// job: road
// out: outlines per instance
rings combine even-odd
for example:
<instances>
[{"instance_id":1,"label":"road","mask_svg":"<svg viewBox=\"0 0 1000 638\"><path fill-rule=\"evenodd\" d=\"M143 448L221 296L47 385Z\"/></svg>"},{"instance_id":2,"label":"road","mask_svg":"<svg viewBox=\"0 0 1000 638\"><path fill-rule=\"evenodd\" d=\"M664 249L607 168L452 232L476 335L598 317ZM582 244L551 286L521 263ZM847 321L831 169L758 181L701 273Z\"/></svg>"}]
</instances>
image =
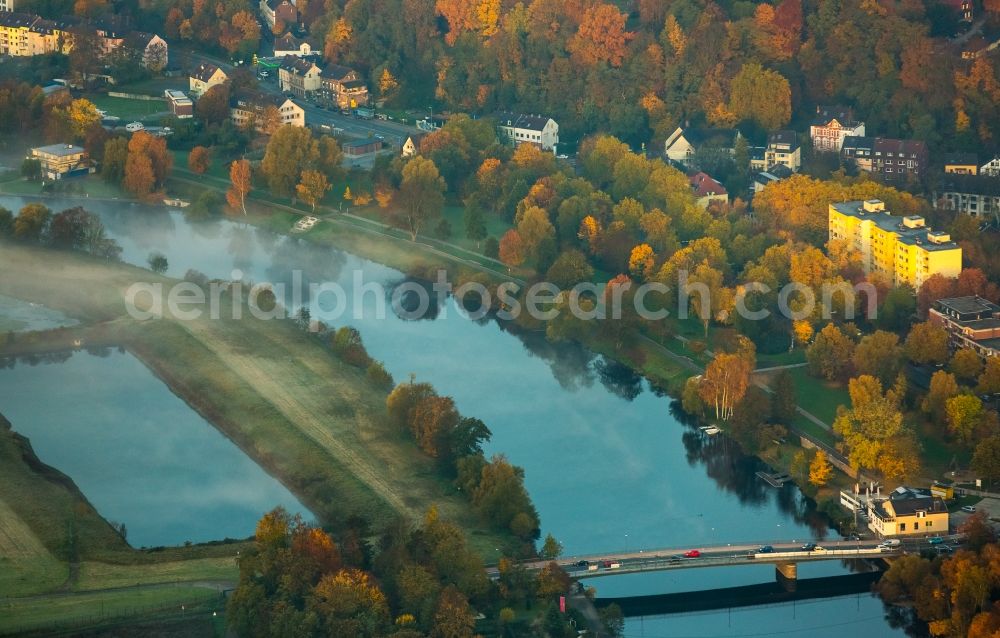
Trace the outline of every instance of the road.
<instances>
[{"instance_id":1,"label":"road","mask_svg":"<svg viewBox=\"0 0 1000 638\"><path fill-rule=\"evenodd\" d=\"M879 540L835 540L819 542L820 549L809 551L802 550L803 541L769 543L775 555L772 560L766 553L757 552L763 544L749 543L699 547L678 547L559 558L555 562L572 576L578 578L597 577L632 572L717 566L744 565L778 562L797 562L891 556L907 553L915 553L935 547L925 538L904 539L898 550L878 551ZM520 564L530 571L538 571L551 561L534 561ZM959 536L944 536L947 546L952 547L961 540ZM692 549L698 549L700 556L686 559L683 554ZM613 569L600 566L603 561L617 563L621 566ZM497 568L489 568L486 575L496 579L499 575ZM787 552L796 554L793 560L788 557ZM755 556L752 563L749 556Z\"/></svg>"}]
</instances>

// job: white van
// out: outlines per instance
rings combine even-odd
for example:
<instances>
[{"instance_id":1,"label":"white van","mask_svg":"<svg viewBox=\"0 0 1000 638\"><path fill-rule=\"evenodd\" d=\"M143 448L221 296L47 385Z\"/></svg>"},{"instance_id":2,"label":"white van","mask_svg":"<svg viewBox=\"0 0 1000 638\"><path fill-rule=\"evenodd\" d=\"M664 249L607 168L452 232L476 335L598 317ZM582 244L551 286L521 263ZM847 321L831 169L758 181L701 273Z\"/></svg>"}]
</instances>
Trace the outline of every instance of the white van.
<instances>
[{"instance_id":1,"label":"white van","mask_svg":"<svg viewBox=\"0 0 1000 638\"><path fill-rule=\"evenodd\" d=\"M885 539L880 543L879 547L885 549L895 549L901 546L901 541L898 539Z\"/></svg>"}]
</instances>

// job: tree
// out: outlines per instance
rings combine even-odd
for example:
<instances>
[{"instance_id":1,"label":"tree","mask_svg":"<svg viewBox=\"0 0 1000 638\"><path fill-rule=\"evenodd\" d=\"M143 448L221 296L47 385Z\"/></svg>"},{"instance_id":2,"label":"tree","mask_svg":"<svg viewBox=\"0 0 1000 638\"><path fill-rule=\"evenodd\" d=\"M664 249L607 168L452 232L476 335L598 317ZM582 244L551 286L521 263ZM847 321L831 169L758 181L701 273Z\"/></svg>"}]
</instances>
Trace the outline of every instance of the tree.
<instances>
[{"instance_id":1,"label":"tree","mask_svg":"<svg viewBox=\"0 0 1000 638\"><path fill-rule=\"evenodd\" d=\"M983 403L978 397L971 395L958 395L946 400L945 407L949 429L951 433L964 442L968 442L979 424L983 416Z\"/></svg>"},{"instance_id":2,"label":"tree","mask_svg":"<svg viewBox=\"0 0 1000 638\"><path fill-rule=\"evenodd\" d=\"M525 255L536 255L540 244L547 239L555 239L555 230L549 220L547 212L543 208L532 206L519 213L517 220L517 232L523 243Z\"/></svg>"},{"instance_id":3,"label":"tree","mask_svg":"<svg viewBox=\"0 0 1000 638\"><path fill-rule=\"evenodd\" d=\"M205 190L196 198L190 207L184 209L185 218L190 221L203 221L217 215L220 211L224 202L224 198L215 190Z\"/></svg>"},{"instance_id":4,"label":"tree","mask_svg":"<svg viewBox=\"0 0 1000 638\"><path fill-rule=\"evenodd\" d=\"M547 534L543 546L541 553L542 557L548 560L553 560L557 558L562 554L563 546L551 534Z\"/></svg>"},{"instance_id":5,"label":"tree","mask_svg":"<svg viewBox=\"0 0 1000 638\"><path fill-rule=\"evenodd\" d=\"M977 391L982 394L993 394L1000 393L1000 357L989 357L986 361L983 371L978 378Z\"/></svg>"},{"instance_id":6,"label":"tree","mask_svg":"<svg viewBox=\"0 0 1000 638\"><path fill-rule=\"evenodd\" d=\"M146 154L136 153L129 153L125 166L125 173L122 185L127 191L140 198L146 197L153 191L156 181L151 160Z\"/></svg>"},{"instance_id":7,"label":"tree","mask_svg":"<svg viewBox=\"0 0 1000 638\"><path fill-rule=\"evenodd\" d=\"M826 484L832 476L833 472L832 466L827 458L826 453L822 450L817 450L809 467L809 482L813 485L820 487Z\"/></svg>"},{"instance_id":8,"label":"tree","mask_svg":"<svg viewBox=\"0 0 1000 638\"><path fill-rule=\"evenodd\" d=\"M787 124L791 117L791 90L788 81L777 71L765 69L757 62L747 62L732 80L728 110L732 113L736 121L745 120L753 120L768 130L775 130Z\"/></svg>"},{"instance_id":9,"label":"tree","mask_svg":"<svg viewBox=\"0 0 1000 638\"><path fill-rule=\"evenodd\" d=\"M272 191L279 195L294 197L297 191L296 187L303 172L312 169L319 157L318 146L309 129L304 127L282 126L270 138L260 167Z\"/></svg>"},{"instance_id":10,"label":"tree","mask_svg":"<svg viewBox=\"0 0 1000 638\"><path fill-rule=\"evenodd\" d=\"M797 404L795 394L795 390L794 379L788 370L783 370L779 372L772 385L773 394L772 397L772 413L780 423L789 424L797 417Z\"/></svg>"},{"instance_id":11,"label":"tree","mask_svg":"<svg viewBox=\"0 0 1000 638\"><path fill-rule=\"evenodd\" d=\"M1000 480L1000 435L994 435L981 441L976 447L971 463L971 467L978 473L980 477L991 482Z\"/></svg>"},{"instance_id":12,"label":"tree","mask_svg":"<svg viewBox=\"0 0 1000 638\"><path fill-rule=\"evenodd\" d=\"M338 180L343 176L344 171L342 167L343 155L342 149L336 139L330 136L324 135L319 138L317 147L318 151L317 168L325 174L328 180L332 182Z\"/></svg>"},{"instance_id":13,"label":"tree","mask_svg":"<svg viewBox=\"0 0 1000 638\"><path fill-rule=\"evenodd\" d=\"M924 398L921 407L924 412L932 415L935 422L943 422L946 416L946 402L959 394L960 390L954 375L939 369L931 376L928 392Z\"/></svg>"},{"instance_id":14,"label":"tree","mask_svg":"<svg viewBox=\"0 0 1000 638\"><path fill-rule=\"evenodd\" d=\"M525 262L525 253L523 240L517 230L513 229L509 229L500 239L499 248L499 258L508 268L508 270L519 266Z\"/></svg>"},{"instance_id":15,"label":"tree","mask_svg":"<svg viewBox=\"0 0 1000 638\"><path fill-rule=\"evenodd\" d=\"M567 289L579 283L588 281L594 276L594 269L588 262L585 255L579 251L572 248L560 254L545 275L546 280L563 289Z\"/></svg>"},{"instance_id":16,"label":"tree","mask_svg":"<svg viewBox=\"0 0 1000 638\"><path fill-rule=\"evenodd\" d=\"M754 363L750 358L741 354L733 354L723 353L717 355L708 366L701 380L699 388L699 394L705 403L714 407L716 419L729 420L733 415L736 405L741 401L749 386Z\"/></svg>"},{"instance_id":17,"label":"tree","mask_svg":"<svg viewBox=\"0 0 1000 638\"><path fill-rule=\"evenodd\" d=\"M485 217L482 208L476 203L470 200L466 205L463 216L464 225L467 238L476 242L477 248L481 245L482 240L486 238L488 234Z\"/></svg>"},{"instance_id":18,"label":"tree","mask_svg":"<svg viewBox=\"0 0 1000 638\"><path fill-rule=\"evenodd\" d=\"M952 356L949 366L949 370L959 378L967 382L975 381L981 373L983 369L982 361L976 352L968 348L959 348Z\"/></svg>"},{"instance_id":19,"label":"tree","mask_svg":"<svg viewBox=\"0 0 1000 638\"><path fill-rule=\"evenodd\" d=\"M296 187L296 191L300 199L311 206L314 213L317 204L331 188L324 173L314 170L307 170L302 172L300 183Z\"/></svg>"},{"instance_id":20,"label":"tree","mask_svg":"<svg viewBox=\"0 0 1000 638\"><path fill-rule=\"evenodd\" d=\"M230 178L231 184L226 194L226 198L227 202L231 208L241 210L244 215L247 215L246 206L246 198L252 189L252 174L250 162L244 159L233 161L230 167Z\"/></svg>"},{"instance_id":21,"label":"tree","mask_svg":"<svg viewBox=\"0 0 1000 638\"><path fill-rule=\"evenodd\" d=\"M849 449L848 458L853 468L881 471L888 478L900 477L915 471L915 460L905 453L904 439L908 433L904 430L903 416L898 407L898 399L892 391L885 394L878 379L870 375L862 375L849 381L849 392L851 399L851 410L840 408L834 424L834 431L842 436Z\"/></svg>"},{"instance_id":22,"label":"tree","mask_svg":"<svg viewBox=\"0 0 1000 638\"><path fill-rule=\"evenodd\" d=\"M644 243L636 246L632 249L629 260L629 271L632 276L638 280L644 280L650 278L654 272L654 268L656 263L656 256L651 246Z\"/></svg>"},{"instance_id":23,"label":"tree","mask_svg":"<svg viewBox=\"0 0 1000 638\"><path fill-rule=\"evenodd\" d=\"M212 164L212 152L203 146L195 146L188 155L188 169L196 175L203 175L209 168Z\"/></svg>"},{"instance_id":24,"label":"tree","mask_svg":"<svg viewBox=\"0 0 1000 638\"><path fill-rule=\"evenodd\" d=\"M125 168L128 156L128 140L121 137L116 137L107 141L104 147L103 160L101 164L101 174L105 181L116 184L121 184L125 174Z\"/></svg>"},{"instance_id":25,"label":"tree","mask_svg":"<svg viewBox=\"0 0 1000 638\"><path fill-rule=\"evenodd\" d=\"M891 384L901 370L903 350L898 344L898 336L893 333L878 330L870 335L866 335L856 347L852 360L855 370L860 374L867 374L877 378L885 385Z\"/></svg>"},{"instance_id":26,"label":"tree","mask_svg":"<svg viewBox=\"0 0 1000 638\"><path fill-rule=\"evenodd\" d=\"M41 241L48 229L51 216L51 210L40 204L28 204L21 209L13 224L13 234L14 238L24 242L37 243Z\"/></svg>"},{"instance_id":27,"label":"tree","mask_svg":"<svg viewBox=\"0 0 1000 638\"><path fill-rule=\"evenodd\" d=\"M22 176L29 180L34 181L39 179L41 175L41 163L39 159L27 158L22 162L21 171Z\"/></svg>"},{"instance_id":28,"label":"tree","mask_svg":"<svg viewBox=\"0 0 1000 638\"><path fill-rule=\"evenodd\" d=\"M158 252L153 252L148 256L147 263L152 271L158 274L163 274L168 270L169 264L166 256Z\"/></svg>"},{"instance_id":29,"label":"tree","mask_svg":"<svg viewBox=\"0 0 1000 638\"><path fill-rule=\"evenodd\" d=\"M430 634L431 638L472 638L475 626L475 617L468 603L467 597L453 585L449 585L442 592L439 598Z\"/></svg>"},{"instance_id":30,"label":"tree","mask_svg":"<svg viewBox=\"0 0 1000 638\"><path fill-rule=\"evenodd\" d=\"M230 116L230 88L229 83L213 86L197 100L195 109L198 118L208 125L213 124L220 124L229 120Z\"/></svg>"},{"instance_id":31,"label":"tree","mask_svg":"<svg viewBox=\"0 0 1000 638\"><path fill-rule=\"evenodd\" d=\"M851 371L851 361L854 356L854 342L839 328L831 323L820 330L812 344L806 352L806 359L809 363L809 371L812 375L832 381L845 379Z\"/></svg>"},{"instance_id":32,"label":"tree","mask_svg":"<svg viewBox=\"0 0 1000 638\"><path fill-rule=\"evenodd\" d=\"M164 138L154 136L144 131L135 132L128 142L128 153L126 161L123 182L123 187L130 192L141 198L146 196L164 184L173 164L173 157L166 148L166 142Z\"/></svg>"},{"instance_id":33,"label":"tree","mask_svg":"<svg viewBox=\"0 0 1000 638\"><path fill-rule=\"evenodd\" d=\"M949 337L947 331L940 326L928 321L914 326L907 337L905 344L905 351L908 358L913 362L919 364L937 363L942 364L947 362L949 354Z\"/></svg>"},{"instance_id":34,"label":"tree","mask_svg":"<svg viewBox=\"0 0 1000 638\"><path fill-rule=\"evenodd\" d=\"M418 234L425 224L439 216L444 203L444 193L446 185L433 161L427 158L416 156L409 160L403 168L399 196L402 206L396 220L398 225L410 233L411 240L415 241Z\"/></svg>"},{"instance_id":35,"label":"tree","mask_svg":"<svg viewBox=\"0 0 1000 638\"><path fill-rule=\"evenodd\" d=\"M577 32L567 45L567 48L578 62L584 66L592 66L599 62L606 62L613 67L621 66L627 52L627 42L635 35L625 30L627 16L612 4L602 3L589 8L584 12Z\"/></svg>"}]
</instances>

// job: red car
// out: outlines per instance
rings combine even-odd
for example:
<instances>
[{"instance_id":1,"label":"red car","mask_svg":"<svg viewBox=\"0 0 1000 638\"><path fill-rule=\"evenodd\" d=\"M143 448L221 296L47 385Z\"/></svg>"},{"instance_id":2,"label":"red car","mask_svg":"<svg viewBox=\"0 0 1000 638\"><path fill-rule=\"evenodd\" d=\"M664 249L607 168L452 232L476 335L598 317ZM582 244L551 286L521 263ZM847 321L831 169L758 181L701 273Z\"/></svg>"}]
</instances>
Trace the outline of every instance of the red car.
<instances>
[{"instance_id":1,"label":"red car","mask_svg":"<svg viewBox=\"0 0 1000 638\"><path fill-rule=\"evenodd\" d=\"M694 549L684 552L683 556L686 558L697 558L701 556L701 551Z\"/></svg>"}]
</instances>

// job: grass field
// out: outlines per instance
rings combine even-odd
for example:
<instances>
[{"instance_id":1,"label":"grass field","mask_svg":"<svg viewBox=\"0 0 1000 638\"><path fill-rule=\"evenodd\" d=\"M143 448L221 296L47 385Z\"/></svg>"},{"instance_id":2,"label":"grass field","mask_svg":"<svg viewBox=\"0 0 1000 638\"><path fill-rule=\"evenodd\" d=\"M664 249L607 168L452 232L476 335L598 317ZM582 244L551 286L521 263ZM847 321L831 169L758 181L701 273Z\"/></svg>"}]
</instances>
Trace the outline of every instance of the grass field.
<instances>
[{"instance_id":1,"label":"grass field","mask_svg":"<svg viewBox=\"0 0 1000 638\"><path fill-rule=\"evenodd\" d=\"M363 372L339 361L291 322L240 320L157 321L140 324L120 318L124 311L120 293L132 280L157 281L149 272L124 265L110 265L78 255L5 246L5 269L0 275L0 292L96 320L115 319L107 328L176 392L300 497L324 524L336 526L352 515L363 516L377 526L400 515L419 520L433 503L444 517L454 521L470 532L470 541L481 550L507 545L504 536L493 534L481 524L447 478L441 475L432 459L423 456L408 435L391 427L385 415L385 393L368 383Z\"/></svg>"},{"instance_id":2,"label":"grass field","mask_svg":"<svg viewBox=\"0 0 1000 638\"><path fill-rule=\"evenodd\" d=\"M81 195L98 198L124 198L129 196L117 186L106 182L97 174L64 180L55 183L52 190L44 192L55 195L64 194L76 196ZM36 195L43 194L42 181L19 180L0 183L0 192L15 195Z\"/></svg>"},{"instance_id":3,"label":"grass field","mask_svg":"<svg viewBox=\"0 0 1000 638\"><path fill-rule=\"evenodd\" d=\"M81 592L91 590L134 586L138 584L172 583L198 581L236 582L238 578L238 570L233 549L233 556L136 565L122 565L94 562L81 562L77 581L74 585L74 590Z\"/></svg>"},{"instance_id":4,"label":"grass field","mask_svg":"<svg viewBox=\"0 0 1000 638\"><path fill-rule=\"evenodd\" d=\"M0 633L19 633L27 630L83 623L91 623L118 618L135 617L161 611L180 612L182 606L191 611L201 608L210 607L223 611L224 603L219 592L213 589L187 586L160 586L113 591L0 600Z\"/></svg>"},{"instance_id":5,"label":"grass field","mask_svg":"<svg viewBox=\"0 0 1000 638\"><path fill-rule=\"evenodd\" d=\"M51 590L64 582L68 575L68 567L49 552L31 529L4 501L0 499L0 596L27 595Z\"/></svg>"},{"instance_id":6,"label":"grass field","mask_svg":"<svg viewBox=\"0 0 1000 638\"><path fill-rule=\"evenodd\" d=\"M140 120L158 113L164 113L170 111L167 103L162 100L141 100L113 97L103 94L88 95L88 99L99 109L106 111L108 116L113 116L121 118L121 126L131 121Z\"/></svg>"},{"instance_id":7,"label":"grass field","mask_svg":"<svg viewBox=\"0 0 1000 638\"><path fill-rule=\"evenodd\" d=\"M789 369L794 382L797 402L815 416L831 426L836 416L838 406L843 405L850 408L850 398L846 387L842 384L824 381L809 375L807 367Z\"/></svg>"}]
</instances>

